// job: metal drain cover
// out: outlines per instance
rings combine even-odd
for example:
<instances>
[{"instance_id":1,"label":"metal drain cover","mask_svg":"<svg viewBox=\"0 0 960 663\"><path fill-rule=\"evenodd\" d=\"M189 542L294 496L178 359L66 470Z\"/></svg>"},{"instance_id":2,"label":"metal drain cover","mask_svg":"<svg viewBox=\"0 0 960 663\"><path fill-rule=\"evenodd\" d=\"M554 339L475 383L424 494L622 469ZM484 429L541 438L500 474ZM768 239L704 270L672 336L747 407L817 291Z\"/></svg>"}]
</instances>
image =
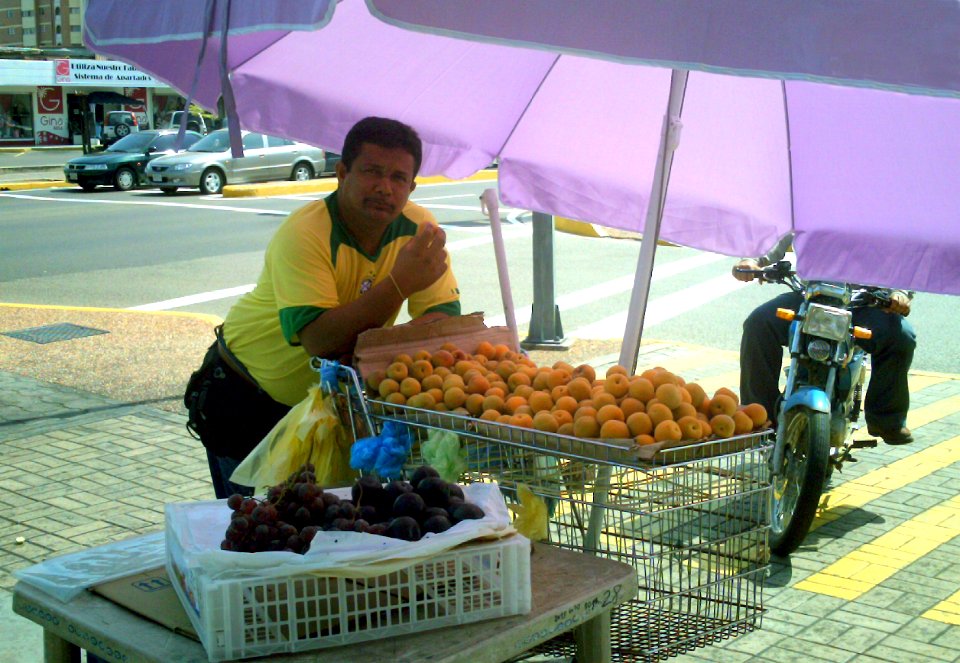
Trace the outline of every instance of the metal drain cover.
<instances>
[{"instance_id":1,"label":"metal drain cover","mask_svg":"<svg viewBox=\"0 0 960 663\"><path fill-rule=\"evenodd\" d=\"M48 325L0 333L7 336L40 344L44 344L109 333L109 331L76 325L71 323L57 323Z\"/></svg>"}]
</instances>

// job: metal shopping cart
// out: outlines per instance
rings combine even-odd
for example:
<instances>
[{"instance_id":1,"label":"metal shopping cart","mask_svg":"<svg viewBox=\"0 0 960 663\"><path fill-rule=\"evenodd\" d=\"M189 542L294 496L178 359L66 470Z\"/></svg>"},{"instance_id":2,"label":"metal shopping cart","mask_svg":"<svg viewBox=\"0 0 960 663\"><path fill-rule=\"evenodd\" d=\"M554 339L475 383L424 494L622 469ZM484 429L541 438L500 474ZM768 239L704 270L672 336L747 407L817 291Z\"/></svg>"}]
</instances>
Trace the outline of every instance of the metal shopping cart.
<instances>
[{"instance_id":1,"label":"metal shopping cart","mask_svg":"<svg viewBox=\"0 0 960 663\"><path fill-rule=\"evenodd\" d=\"M410 466L422 465L419 447L433 429L456 432L467 457L467 469L462 482L496 481L509 501L522 483L549 505L548 542L552 545L608 557L631 564L636 569L639 596L613 612L610 623L614 661L658 661L760 627L763 610L762 585L769 558L767 536L770 482L766 454L770 444L769 433L758 433L685 447L661 450L654 458L641 459L630 442L581 439L479 420L470 417L406 407L364 398L355 372L342 368L344 401L350 423L377 433L388 420L407 423L415 439ZM576 651L572 637L558 637L530 653L570 656Z\"/></svg>"}]
</instances>

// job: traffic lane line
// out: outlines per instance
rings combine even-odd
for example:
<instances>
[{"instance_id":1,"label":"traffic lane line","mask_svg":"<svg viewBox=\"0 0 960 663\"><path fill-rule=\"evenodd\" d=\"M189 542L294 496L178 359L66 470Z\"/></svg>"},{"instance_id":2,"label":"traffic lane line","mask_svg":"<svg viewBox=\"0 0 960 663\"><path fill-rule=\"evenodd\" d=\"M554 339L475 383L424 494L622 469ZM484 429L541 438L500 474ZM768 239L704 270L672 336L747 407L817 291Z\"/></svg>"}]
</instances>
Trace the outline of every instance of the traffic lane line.
<instances>
[{"instance_id":1,"label":"traffic lane line","mask_svg":"<svg viewBox=\"0 0 960 663\"><path fill-rule=\"evenodd\" d=\"M870 542L862 545L824 569L795 584L794 588L832 596L846 600L854 600L917 560L960 535L960 495L931 508Z\"/></svg>"}]
</instances>

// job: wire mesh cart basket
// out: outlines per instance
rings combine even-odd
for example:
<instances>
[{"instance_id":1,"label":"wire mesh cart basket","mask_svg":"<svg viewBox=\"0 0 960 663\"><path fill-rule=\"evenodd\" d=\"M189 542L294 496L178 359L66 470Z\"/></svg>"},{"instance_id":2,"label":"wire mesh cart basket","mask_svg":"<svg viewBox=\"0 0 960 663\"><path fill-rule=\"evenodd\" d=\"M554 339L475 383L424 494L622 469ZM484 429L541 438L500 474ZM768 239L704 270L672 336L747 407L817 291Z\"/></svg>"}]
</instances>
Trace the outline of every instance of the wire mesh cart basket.
<instances>
[{"instance_id":1,"label":"wire mesh cart basket","mask_svg":"<svg viewBox=\"0 0 960 663\"><path fill-rule=\"evenodd\" d=\"M468 467L461 482L496 481L507 500L514 500L522 483L546 503L549 516L548 544L623 561L636 568L639 596L615 610L610 620L613 657L616 661L659 661L759 627L763 612L762 585L769 558L767 544L770 480L766 454L770 446L770 434L764 432L660 451L652 460L639 459L632 444L611 440L588 440L489 422L445 412L433 412L364 398L355 372L342 369L353 386L344 393L356 436L370 434L357 426L379 432L386 421L407 423L415 440L410 466L423 465L420 446L436 430L456 432ZM576 652L573 637L559 637L540 646L530 653L571 656Z\"/></svg>"}]
</instances>

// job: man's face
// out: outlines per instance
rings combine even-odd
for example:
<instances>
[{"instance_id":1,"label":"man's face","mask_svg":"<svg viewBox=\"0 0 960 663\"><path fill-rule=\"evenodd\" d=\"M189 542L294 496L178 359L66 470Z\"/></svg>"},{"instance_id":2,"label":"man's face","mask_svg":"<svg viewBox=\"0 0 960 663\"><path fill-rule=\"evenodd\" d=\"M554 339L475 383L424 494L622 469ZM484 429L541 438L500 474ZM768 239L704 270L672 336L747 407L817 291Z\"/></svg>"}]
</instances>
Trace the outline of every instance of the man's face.
<instances>
[{"instance_id":1,"label":"man's face","mask_svg":"<svg viewBox=\"0 0 960 663\"><path fill-rule=\"evenodd\" d=\"M400 148L387 149L370 143L363 143L359 154L348 171L341 161L336 167L338 182L338 201L348 220L383 227L398 217L416 186L413 175L415 163L412 155Z\"/></svg>"}]
</instances>

